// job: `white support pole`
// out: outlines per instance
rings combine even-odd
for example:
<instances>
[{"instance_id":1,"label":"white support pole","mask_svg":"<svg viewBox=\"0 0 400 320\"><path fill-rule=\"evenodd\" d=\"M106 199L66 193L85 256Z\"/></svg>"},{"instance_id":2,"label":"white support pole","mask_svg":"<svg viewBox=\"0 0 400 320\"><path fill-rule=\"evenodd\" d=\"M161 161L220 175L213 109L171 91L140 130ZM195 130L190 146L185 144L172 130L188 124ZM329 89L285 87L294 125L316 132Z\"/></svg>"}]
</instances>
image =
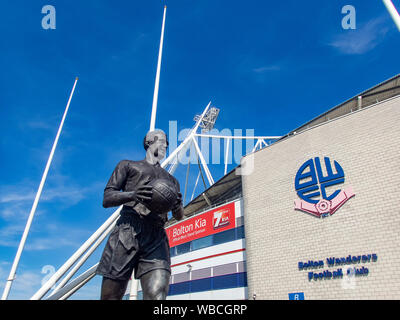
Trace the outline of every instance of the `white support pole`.
<instances>
[{"instance_id":1,"label":"white support pole","mask_svg":"<svg viewBox=\"0 0 400 320\"><path fill-rule=\"evenodd\" d=\"M200 176L200 171L199 171L195 184L195 186L194 186L191 198L190 202L191 200L192 202L194 195Z\"/></svg>"},{"instance_id":2,"label":"white support pole","mask_svg":"<svg viewBox=\"0 0 400 320\"><path fill-rule=\"evenodd\" d=\"M153 96L153 100L151 118L150 127L150 131L153 131L155 128L155 123L157 108L158 95L159 87L160 74L161 62L163 45L164 33L165 24L166 12L166 6L164 6L164 10L161 35L159 51L157 67L156 75L154 92Z\"/></svg>"},{"instance_id":3,"label":"white support pole","mask_svg":"<svg viewBox=\"0 0 400 320\"><path fill-rule=\"evenodd\" d=\"M88 277L83 280L75 287L67 293L60 298L59 300L65 300L67 299L83 286L88 282L96 275L95 272L92 272Z\"/></svg>"},{"instance_id":4,"label":"white support pole","mask_svg":"<svg viewBox=\"0 0 400 320\"><path fill-rule=\"evenodd\" d=\"M168 171L171 175L173 175L179 163L179 159L178 157L179 153L178 153L175 158L177 158L174 160L176 161L172 163Z\"/></svg>"},{"instance_id":5,"label":"white support pole","mask_svg":"<svg viewBox=\"0 0 400 320\"><path fill-rule=\"evenodd\" d=\"M194 135L195 135L200 123L209 109L211 102L209 102L203 113L199 119L196 124L181 144L162 162L161 167L164 168L171 162L174 158L191 140Z\"/></svg>"},{"instance_id":6,"label":"white support pole","mask_svg":"<svg viewBox=\"0 0 400 320\"><path fill-rule=\"evenodd\" d=\"M211 206L212 204L209 199L205 192L203 192L202 195L208 205Z\"/></svg>"},{"instance_id":7,"label":"white support pole","mask_svg":"<svg viewBox=\"0 0 400 320\"><path fill-rule=\"evenodd\" d=\"M217 138L226 139L265 139L272 140L279 139L283 136L229 136L219 135L205 134L201 133L203 134L195 134L196 136L201 137Z\"/></svg>"},{"instance_id":8,"label":"white support pole","mask_svg":"<svg viewBox=\"0 0 400 320\"><path fill-rule=\"evenodd\" d=\"M195 138L193 137L192 136L192 140L195 146L195 148L200 158L200 160L202 164L206 174L210 186L214 184L214 181L212 176L209 170L205 160L203 156Z\"/></svg>"},{"instance_id":9,"label":"white support pole","mask_svg":"<svg viewBox=\"0 0 400 320\"><path fill-rule=\"evenodd\" d=\"M176 169L179 164L180 160L179 155L187 152L187 149L191 147L192 140L187 140L189 141L186 141L183 147L176 155L176 162L173 163L170 168L169 171L170 174L173 175ZM190 158L189 161L190 163Z\"/></svg>"},{"instance_id":10,"label":"white support pole","mask_svg":"<svg viewBox=\"0 0 400 320\"><path fill-rule=\"evenodd\" d=\"M71 281L71 282L64 287L59 290L58 292L54 293L44 300L62 300L66 299L82 286L86 283L96 275L95 273L98 265L98 263L97 263L79 276Z\"/></svg>"},{"instance_id":11,"label":"white support pole","mask_svg":"<svg viewBox=\"0 0 400 320\"><path fill-rule=\"evenodd\" d=\"M227 173L228 157L229 153L230 139L231 138L227 138L227 144L225 158L225 162L224 175L228 174Z\"/></svg>"},{"instance_id":12,"label":"white support pole","mask_svg":"<svg viewBox=\"0 0 400 320\"><path fill-rule=\"evenodd\" d=\"M111 232L115 225L117 220L115 220L107 229L97 240L86 252L71 270L62 280L55 289L54 288L53 294L62 288L72 277L79 269L83 264L97 248L103 241Z\"/></svg>"},{"instance_id":13,"label":"white support pole","mask_svg":"<svg viewBox=\"0 0 400 320\"><path fill-rule=\"evenodd\" d=\"M30 229L32 222L42 191L49 170L60 135L62 130L65 119L68 112L71 100L74 93L78 78L76 77L74 84L67 103L60 125L47 162L40 184L32 207L29 215L28 220L23 233L14 261L2 296L2 300L6 300L8 296L9 292L11 288L12 282L15 278L17 267Z\"/></svg>"},{"instance_id":14,"label":"white support pole","mask_svg":"<svg viewBox=\"0 0 400 320\"><path fill-rule=\"evenodd\" d=\"M187 139L185 139L168 157L161 163L161 167L164 168L172 161L184 146L185 143L187 143ZM189 136L191 136L190 134Z\"/></svg>"},{"instance_id":15,"label":"white support pole","mask_svg":"<svg viewBox=\"0 0 400 320\"><path fill-rule=\"evenodd\" d=\"M260 143L260 141L262 140L258 139L257 142L252 151L253 153L257 148L257 147Z\"/></svg>"},{"instance_id":16,"label":"white support pole","mask_svg":"<svg viewBox=\"0 0 400 320\"><path fill-rule=\"evenodd\" d=\"M189 175L191 159L191 146L189 143L189 157L187 167L185 183L184 193L182 203L184 207L186 200L187 190Z\"/></svg>"},{"instance_id":17,"label":"white support pole","mask_svg":"<svg viewBox=\"0 0 400 320\"><path fill-rule=\"evenodd\" d=\"M137 300L138 290L138 288L139 280L135 279L133 275L132 276L130 290L129 296L129 300Z\"/></svg>"},{"instance_id":18,"label":"white support pole","mask_svg":"<svg viewBox=\"0 0 400 320\"><path fill-rule=\"evenodd\" d=\"M396 8L393 4L391 0L383 0L383 2L385 5L391 16L399 31L400 31L400 16Z\"/></svg>"},{"instance_id":19,"label":"white support pole","mask_svg":"<svg viewBox=\"0 0 400 320\"><path fill-rule=\"evenodd\" d=\"M79 258L105 231L119 216L122 206L120 206L106 221L70 258L64 264L31 298L31 300L38 300L42 298L56 283L68 270Z\"/></svg>"}]
</instances>

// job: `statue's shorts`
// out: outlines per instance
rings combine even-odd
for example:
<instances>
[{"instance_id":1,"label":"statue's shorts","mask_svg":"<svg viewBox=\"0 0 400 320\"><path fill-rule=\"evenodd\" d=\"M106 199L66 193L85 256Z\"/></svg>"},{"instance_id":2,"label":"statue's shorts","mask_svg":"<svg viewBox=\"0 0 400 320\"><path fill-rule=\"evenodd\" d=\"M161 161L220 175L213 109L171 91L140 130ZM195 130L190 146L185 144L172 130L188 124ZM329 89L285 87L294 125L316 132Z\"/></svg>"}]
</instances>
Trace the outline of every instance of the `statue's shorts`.
<instances>
[{"instance_id":1,"label":"statue's shorts","mask_svg":"<svg viewBox=\"0 0 400 320\"><path fill-rule=\"evenodd\" d=\"M121 211L121 215L111 233L105 247L97 269L96 273L115 280L129 280L134 269L134 277L138 280L143 274L156 269L164 269L171 272L170 263L170 249L168 239L164 227L153 223L148 219L141 216L133 210L124 206Z\"/></svg>"}]
</instances>

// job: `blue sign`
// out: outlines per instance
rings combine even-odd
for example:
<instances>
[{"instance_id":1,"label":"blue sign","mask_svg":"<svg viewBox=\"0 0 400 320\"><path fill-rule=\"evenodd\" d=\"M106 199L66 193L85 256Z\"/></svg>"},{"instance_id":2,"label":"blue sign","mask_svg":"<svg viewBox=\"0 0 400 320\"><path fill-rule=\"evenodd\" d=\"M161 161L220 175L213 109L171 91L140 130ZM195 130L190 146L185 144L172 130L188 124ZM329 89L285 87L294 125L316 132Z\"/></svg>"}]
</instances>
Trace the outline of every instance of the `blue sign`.
<instances>
[{"instance_id":1,"label":"blue sign","mask_svg":"<svg viewBox=\"0 0 400 320\"><path fill-rule=\"evenodd\" d=\"M289 300L304 300L304 292L300 292L298 293L289 293Z\"/></svg>"}]
</instances>

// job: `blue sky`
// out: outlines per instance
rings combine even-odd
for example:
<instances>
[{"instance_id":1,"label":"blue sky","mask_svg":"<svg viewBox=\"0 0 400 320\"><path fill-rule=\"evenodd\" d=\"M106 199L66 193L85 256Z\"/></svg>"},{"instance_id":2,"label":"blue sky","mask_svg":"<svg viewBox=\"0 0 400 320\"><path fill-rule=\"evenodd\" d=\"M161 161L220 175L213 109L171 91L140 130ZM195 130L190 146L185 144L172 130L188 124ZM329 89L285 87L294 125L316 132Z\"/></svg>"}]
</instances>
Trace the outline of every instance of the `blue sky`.
<instances>
[{"instance_id":1,"label":"blue sky","mask_svg":"<svg viewBox=\"0 0 400 320\"><path fill-rule=\"evenodd\" d=\"M161 1L93 1L16 0L3 2L0 6L0 69L0 161L2 169L0 173L0 288L2 292L70 92L75 78L79 80L27 241L9 299L28 299L37 291L44 276L43 266L50 265L57 269L116 210L101 208L103 189L117 162L122 159L140 160L144 157L142 139L149 127L163 8L167 4L167 15L156 127L168 132L168 121L177 121L178 130L192 127L194 114L200 114L209 101L221 110L216 129L253 129L256 135L282 135L347 99L399 73L399 33L381 1L285 1L193 1L189 0ZM75 295L74 299L99 299L100 278L96 277ZM49 4L56 8L56 30L44 30L41 25L43 6ZM356 30L342 29L342 7L349 4L356 8ZM83 271L98 262L103 246L102 245L83 267ZM216 180L224 170L219 166L210 166ZM186 167L175 173L183 187ZM197 172L193 169L189 178L193 185ZM394 0L395 5L400 9L400 1Z\"/></svg>"}]
</instances>

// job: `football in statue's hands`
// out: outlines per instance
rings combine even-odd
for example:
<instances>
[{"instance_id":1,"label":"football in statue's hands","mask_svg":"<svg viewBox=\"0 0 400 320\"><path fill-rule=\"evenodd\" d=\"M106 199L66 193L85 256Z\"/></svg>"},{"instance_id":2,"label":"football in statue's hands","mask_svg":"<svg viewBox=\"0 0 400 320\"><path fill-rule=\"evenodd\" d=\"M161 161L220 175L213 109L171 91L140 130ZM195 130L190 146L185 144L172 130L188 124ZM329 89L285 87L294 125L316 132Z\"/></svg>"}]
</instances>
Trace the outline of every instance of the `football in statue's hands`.
<instances>
[{"instance_id":1,"label":"football in statue's hands","mask_svg":"<svg viewBox=\"0 0 400 320\"><path fill-rule=\"evenodd\" d=\"M154 213L161 214L169 212L173 207L177 200L178 192L174 183L174 182L168 179L156 179L147 184L153 187L152 190L153 192L151 201L146 203L146 207Z\"/></svg>"}]
</instances>

